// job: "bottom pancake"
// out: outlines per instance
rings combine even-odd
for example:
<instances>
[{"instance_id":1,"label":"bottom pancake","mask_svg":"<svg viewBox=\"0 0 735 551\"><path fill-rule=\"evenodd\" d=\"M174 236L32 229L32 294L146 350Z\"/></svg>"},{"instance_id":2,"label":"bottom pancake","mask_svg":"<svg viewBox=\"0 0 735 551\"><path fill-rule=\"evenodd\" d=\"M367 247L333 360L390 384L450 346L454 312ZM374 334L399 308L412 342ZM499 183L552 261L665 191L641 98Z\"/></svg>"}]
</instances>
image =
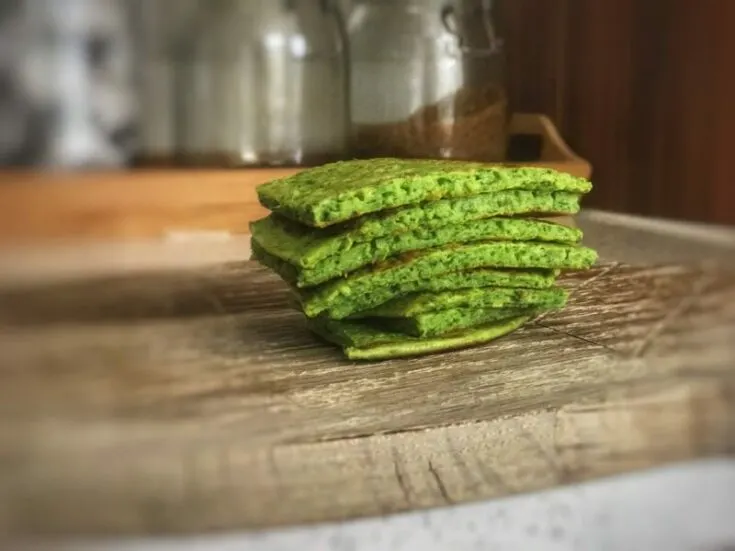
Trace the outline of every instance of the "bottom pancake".
<instances>
[{"instance_id":1,"label":"bottom pancake","mask_svg":"<svg viewBox=\"0 0 735 551\"><path fill-rule=\"evenodd\" d=\"M438 337L420 338L379 329L368 324L356 321L333 320L324 318L307 319L310 329L326 340L342 347L345 354L351 360L385 360L395 358L412 357L446 351L461 349L486 343L512 332L531 319L531 316L516 316Z\"/></svg>"}]
</instances>

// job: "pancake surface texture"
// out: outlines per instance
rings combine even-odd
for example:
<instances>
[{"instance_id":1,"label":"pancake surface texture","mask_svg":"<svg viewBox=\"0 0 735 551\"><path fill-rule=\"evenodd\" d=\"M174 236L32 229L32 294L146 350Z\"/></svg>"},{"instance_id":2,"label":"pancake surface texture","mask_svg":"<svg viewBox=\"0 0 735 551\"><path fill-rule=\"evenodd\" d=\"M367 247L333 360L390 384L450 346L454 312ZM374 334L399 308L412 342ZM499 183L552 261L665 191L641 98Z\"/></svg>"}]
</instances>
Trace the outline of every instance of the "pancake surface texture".
<instances>
[{"instance_id":1,"label":"pancake surface texture","mask_svg":"<svg viewBox=\"0 0 735 551\"><path fill-rule=\"evenodd\" d=\"M564 191L581 194L586 193L592 188L587 180L549 169L532 167L492 167L478 163L438 160L409 160L388 158L337 162L306 170L289 177L263 184L256 189L261 204L280 215L313 227L324 227L377 211L442 199L464 197L514 189L548 191Z\"/></svg>"},{"instance_id":2,"label":"pancake surface texture","mask_svg":"<svg viewBox=\"0 0 735 551\"><path fill-rule=\"evenodd\" d=\"M496 308L481 309L469 307L434 311L403 317L375 318L369 318L362 320L376 327L416 337L434 337L493 322L519 316L533 316L536 312L530 309Z\"/></svg>"},{"instance_id":3,"label":"pancake surface texture","mask_svg":"<svg viewBox=\"0 0 735 551\"><path fill-rule=\"evenodd\" d=\"M514 218L494 218L478 220L463 224L430 229L421 228L368 242L355 244L339 253L324 258L316 265L305 268L310 250L308 243L311 239L298 235L292 224L271 216L253 227L253 240L260 249L292 265L294 276L298 286L304 287L317 285L352 272L364 266L382 261L401 253L431 248L449 244L492 240L499 241L538 241L575 244L581 239L581 232L577 229L546 221Z\"/></svg>"},{"instance_id":4,"label":"pancake surface texture","mask_svg":"<svg viewBox=\"0 0 735 551\"><path fill-rule=\"evenodd\" d=\"M573 246L519 243L483 243L473 245L445 247L399 257L357 272L345 278L331 281L311 290L306 290L300 294L306 315L312 317L328 309L332 315L338 319L347 315L336 315L332 310L351 310L350 313L369 308L368 304L378 305L394 297L422 288L430 287L432 279L447 273L471 273L478 268L528 268L528 271L494 270L491 275L498 281L492 286L503 287L538 287L539 275L533 269L543 267L550 271L559 268L587 268L595 262L596 254L589 249ZM525 280L535 280L536 284L527 285ZM504 255L512 245L512 255Z\"/></svg>"},{"instance_id":5,"label":"pancake surface texture","mask_svg":"<svg viewBox=\"0 0 735 551\"><path fill-rule=\"evenodd\" d=\"M562 192L556 193L534 192L516 190L458 199L439 201L363 216L347 223L320 229L310 227L277 215L271 215L250 224L251 232L267 252L303 268L313 267L326 258L346 252L357 244L373 242L383 237L395 238L399 234L420 232L425 235L437 230L487 218L537 212L563 214L575 214L579 209L580 196Z\"/></svg>"},{"instance_id":6,"label":"pancake surface texture","mask_svg":"<svg viewBox=\"0 0 735 551\"><path fill-rule=\"evenodd\" d=\"M332 293L333 289L340 288L349 294L370 292L369 287L397 284L404 278L429 278L441 273L470 270L483 267L525 269L581 269L590 267L597 259L596 253L591 249L576 245L566 245L531 242L484 241L469 244L451 245L395 256L353 273L344 279L338 278L325 283L316 291L322 293ZM270 255L259 246L257 241L253 241L253 256L278 273L282 278L296 287L303 288L315 286L308 274L297 268ZM357 284L364 285L358 290L348 289ZM371 281L365 289L365 281Z\"/></svg>"},{"instance_id":7,"label":"pancake surface texture","mask_svg":"<svg viewBox=\"0 0 735 551\"><path fill-rule=\"evenodd\" d=\"M453 308L476 308L480 309L497 308L511 308L556 309L564 306L568 297L568 292L560 287L554 287L547 289L536 289L493 287L485 287L469 289L445 291L436 293L428 292L415 293L391 300L373 309L361 313L358 317L406 317Z\"/></svg>"}]
</instances>

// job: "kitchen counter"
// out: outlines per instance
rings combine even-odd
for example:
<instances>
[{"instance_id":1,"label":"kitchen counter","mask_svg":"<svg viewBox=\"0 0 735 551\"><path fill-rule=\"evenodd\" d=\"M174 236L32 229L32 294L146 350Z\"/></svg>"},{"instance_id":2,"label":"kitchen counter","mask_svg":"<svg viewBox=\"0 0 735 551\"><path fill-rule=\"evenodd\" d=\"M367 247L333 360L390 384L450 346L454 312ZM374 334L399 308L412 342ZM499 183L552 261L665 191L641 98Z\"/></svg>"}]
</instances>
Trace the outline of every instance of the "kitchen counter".
<instances>
[{"instance_id":1,"label":"kitchen counter","mask_svg":"<svg viewBox=\"0 0 735 551\"><path fill-rule=\"evenodd\" d=\"M297 549L353 550L512 549L561 549L721 551L735 544L735 525L730 521L735 507L735 462L729 458L735 450L735 433L727 420L701 460L536 493L337 524L326 524L206 537L198 536L184 540L168 539L95 542L86 547L78 542L31 548L126 551L142 549L163 550L252 549L266 551ZM4 286L39 284L47 280L72 279L91 274L122 273L199 268L243 260L250 254L246 236L234 237L223 234L173 234L168 241L59 247L54 249L26 249L0 254L0 272ZM735 230L647 219L588 210L577 217L588 244L598 249L603 263L701 265L735 275ZM731 416L733 397L723 396L719 411ZM674 392L668 405L679 408L678 394ZM726 388L732 388L732 374L725 373ZM697 440L696 435L682 433L682 438ZM705 396L691 395L689 400L700 400Z\"/></svg>"}]
</instances>

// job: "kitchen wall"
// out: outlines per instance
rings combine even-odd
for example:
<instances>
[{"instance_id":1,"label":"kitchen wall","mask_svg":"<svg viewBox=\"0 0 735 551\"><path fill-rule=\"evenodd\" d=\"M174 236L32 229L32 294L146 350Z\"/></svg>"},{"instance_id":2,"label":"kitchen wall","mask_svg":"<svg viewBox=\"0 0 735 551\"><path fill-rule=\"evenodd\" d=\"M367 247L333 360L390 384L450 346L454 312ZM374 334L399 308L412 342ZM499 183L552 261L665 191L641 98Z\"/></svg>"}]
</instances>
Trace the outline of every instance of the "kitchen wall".
<instances>
[{"instance_id":1,"label":"kitchen wall","mask_svg":"<svg viewBox=\"0 0 735 551\"><path fill-rule=\"evenodd\" d=\"M613 210L735 225L735 180L730 169L735 140L735 1L721 0L505 0L504 16L510 59L510 81L516 109L551 114L574 149L593 163L596 189L587 204Z\"/></svg>"}]
</instances>

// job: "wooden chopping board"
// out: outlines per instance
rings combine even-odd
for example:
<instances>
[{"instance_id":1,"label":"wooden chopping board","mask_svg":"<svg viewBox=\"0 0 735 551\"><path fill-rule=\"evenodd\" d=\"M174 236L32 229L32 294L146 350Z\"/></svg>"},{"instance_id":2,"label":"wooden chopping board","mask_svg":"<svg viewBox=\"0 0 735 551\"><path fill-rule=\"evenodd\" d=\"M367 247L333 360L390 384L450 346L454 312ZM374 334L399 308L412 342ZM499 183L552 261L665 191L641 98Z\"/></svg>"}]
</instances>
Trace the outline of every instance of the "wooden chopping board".
<instances>
[{"instance_id":1,"label":"wooden chopping board","mask_svg":"<svg viewBox=\"0 0 735 551\"><path fill-rule=\"evenodd\" d=\"M342 519L471 501L533 490L695 457L734 453L735 443L735 275L712 268L675 266L640 267L611 263L563 278L573 294L568 307L488 346L418 359L354 364L304 331L300 315L287 308L284 285L254 264L245 263L45 285L0 292L0 534L163 533L258 527Z\"/></svg>"}]
</instances>

